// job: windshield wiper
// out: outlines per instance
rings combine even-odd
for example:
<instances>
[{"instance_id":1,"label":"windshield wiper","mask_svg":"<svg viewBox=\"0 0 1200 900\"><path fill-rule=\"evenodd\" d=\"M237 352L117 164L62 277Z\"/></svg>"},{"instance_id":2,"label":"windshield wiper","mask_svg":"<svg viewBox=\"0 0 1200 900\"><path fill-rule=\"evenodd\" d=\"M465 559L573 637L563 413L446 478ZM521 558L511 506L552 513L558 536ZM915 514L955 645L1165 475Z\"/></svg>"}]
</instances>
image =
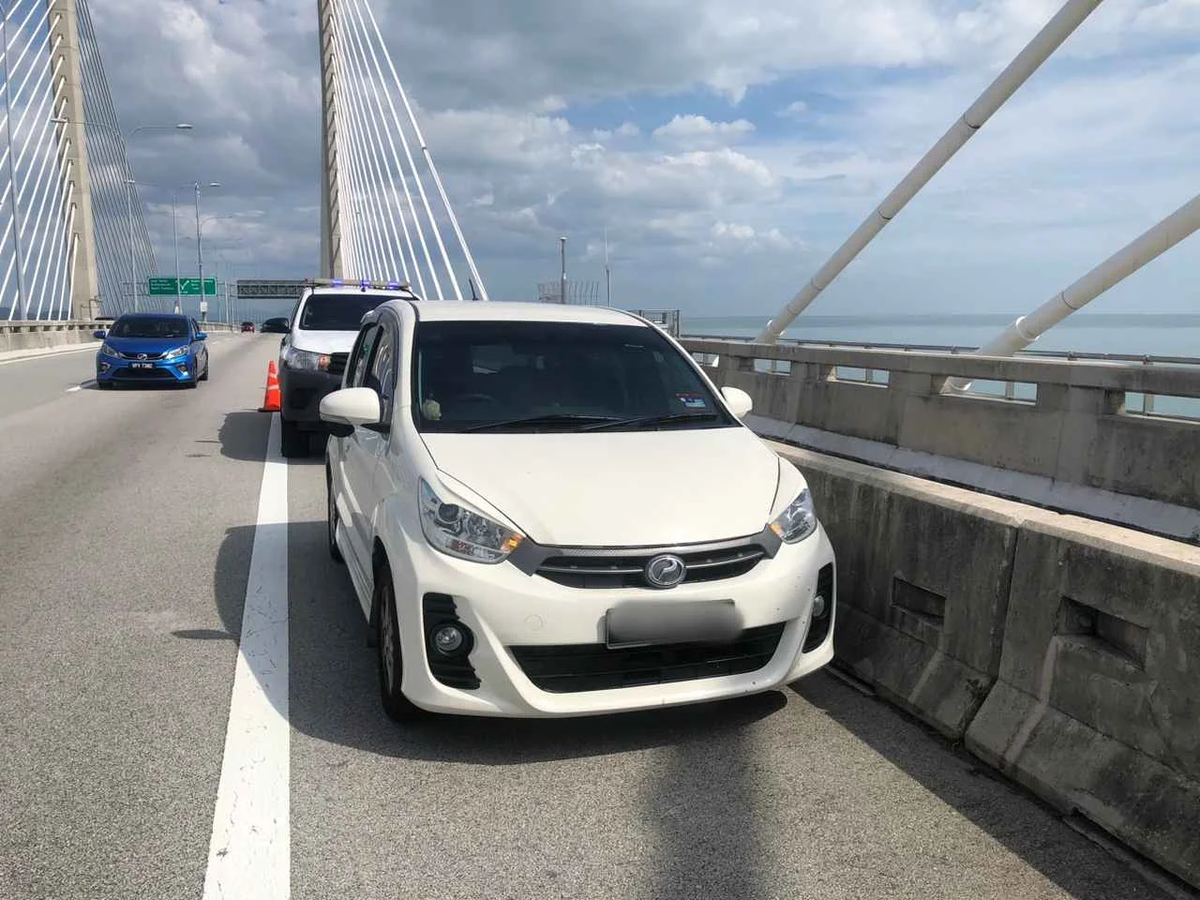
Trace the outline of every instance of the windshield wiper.
<instances>
[{"instance_id":1,"label":"windshield wiper","mask_svg":"<svg viewBox=\"0 0 1200 900\"><path fill-rule=\"evenodd\" d=\"M713 421L720 417L714 413L693 414L689 413L676 413L659 415L611 420L588 426L582 429L588 431L623 426L667 424L686 421Z\"/></svg>"},{"instance_id":2,"label":"windshield wiper","mask_svg":"<svg viewBox=\"0 0 1200 900\"><path fill-rule=\"evenodd\" d=\"M559 424L598 423L602 425L623 421L621 417L554 413L485 423L464 428L462 432L480 431L507 427L547 425Z\"/></svg>"}]
</instances>

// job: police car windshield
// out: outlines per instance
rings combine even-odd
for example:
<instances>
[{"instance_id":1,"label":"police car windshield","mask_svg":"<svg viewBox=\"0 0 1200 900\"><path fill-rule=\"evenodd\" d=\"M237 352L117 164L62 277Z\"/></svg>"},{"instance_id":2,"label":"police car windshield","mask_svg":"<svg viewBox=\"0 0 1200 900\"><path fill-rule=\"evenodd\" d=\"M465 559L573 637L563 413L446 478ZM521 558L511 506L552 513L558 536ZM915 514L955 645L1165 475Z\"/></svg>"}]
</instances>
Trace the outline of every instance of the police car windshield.
<instances>
[{"instance_id":1,"label":"police car windshield","mask_svg":"<svg viewBox=\"0 0 1200 900\"><path fill-rule=\"evenodd\" d=\"M351 292L347 292L315 293L305 302L298 326L301 330L318 331L358 331L364 315L383 303L393 299L401 299L402 295L391 295Z\"/></svg>"}]
</instances>

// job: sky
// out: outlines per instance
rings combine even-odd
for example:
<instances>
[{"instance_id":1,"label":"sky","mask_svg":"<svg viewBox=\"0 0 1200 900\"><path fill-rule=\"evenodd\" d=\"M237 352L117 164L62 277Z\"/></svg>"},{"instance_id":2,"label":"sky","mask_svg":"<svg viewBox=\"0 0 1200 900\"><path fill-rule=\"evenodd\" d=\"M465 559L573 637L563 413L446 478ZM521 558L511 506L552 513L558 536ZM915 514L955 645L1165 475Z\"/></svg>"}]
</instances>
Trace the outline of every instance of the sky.
<instances>
[{"instance_id":1,"label":"sky","mask_svg":"<svg viewBox=\"0 0 1200 900\"><path fill-rule=\"evenodd\" d=\"M536 300L537 284L559 278L559 235L566 235L568 277L604 284L604 229L609 240L613 304L631 308L678 308L691 315L772 315L782 307L1059 8L1054 0L536 0L370 0L492 300ZM1200 0L1106 0L811 306L811 314L1018 313L1031 311L1196 194L1200 172ZM219 262L225 276L300 278L318 275L320 105L315 3L290 0L89 0L122 126L192 122L192 132L141 131L129 148L135 176L150 184L222 183L201 193L204 230L205 269ZM1089 312L1200 312L1200 236L1196 234L1094 302ZM142 194L163 275L173 272L171 191L148 186ZM179 251L185 273L195 258L193 191L179 190Z\"/></svg>"}]
</instances>

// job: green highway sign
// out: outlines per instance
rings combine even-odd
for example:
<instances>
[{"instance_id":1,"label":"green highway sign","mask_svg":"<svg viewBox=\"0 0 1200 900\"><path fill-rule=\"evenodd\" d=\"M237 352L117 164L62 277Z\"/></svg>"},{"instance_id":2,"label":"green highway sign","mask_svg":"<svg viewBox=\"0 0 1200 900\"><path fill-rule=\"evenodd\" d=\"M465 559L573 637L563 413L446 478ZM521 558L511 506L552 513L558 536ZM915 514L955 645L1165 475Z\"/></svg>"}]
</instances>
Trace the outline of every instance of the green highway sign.
<instances>
[{"instance_id":1,"label":"green highway sign","mask_svg":"<svg viewBox=\"0 0 1200 900\"><path fill-rule=\"evenodd\" d=\"M177 293L184 296L195 296L200 294L198 278L182 278L178 280L178 286L175 278L167 277L150 277L148 281L148 292L150 296L176 295ZM217 291L216 278L204 278L204 295L216 296Z\"/></svg>"}]
</instances>

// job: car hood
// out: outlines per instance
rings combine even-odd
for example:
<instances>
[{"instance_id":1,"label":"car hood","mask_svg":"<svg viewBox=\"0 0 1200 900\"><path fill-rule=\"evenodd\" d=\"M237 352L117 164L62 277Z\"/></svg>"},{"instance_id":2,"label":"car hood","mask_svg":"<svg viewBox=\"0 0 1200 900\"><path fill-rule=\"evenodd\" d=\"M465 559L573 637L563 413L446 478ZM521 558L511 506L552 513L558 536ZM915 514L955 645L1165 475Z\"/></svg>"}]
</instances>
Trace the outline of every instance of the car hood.
<instances>
[{"instance_id":1,"label":"car hood","mask_svg":"<svg viewBox=\"0 0 1200 900\"><path fill-rule=\"evenodd\" d=\"M292 344L296 349L325 354L340 353L348 353L352 350L358 335L359 331L297 331L293 333Z\"/></svg>"},{"instance_id":2,"label":"car hood","mask_svg":"<svg viewBox=\"0 0 1200 900\"><path fill-rule=\"evenodd\" d=\"M756 534L767 524L778 486L779 458L746 428L636 432L544 434L423 433L423 438L438 469L480 495L507 516L533 540L541 544L575 546L647 546L705 542Z\"/></svg>"},{"instance_id":3,"label":"car hood","mask_svg":"<svg viewBox=\"0 0 1200 900\"><path fill-rule=\"evenodd\" d=\"M123 337L114 337L110 335L105 338L104 342L114 349L122 352L135 353L162 353L189 344L189 337L163 338L159 337L151 338Z\"/></svg>"}]
</instances>

